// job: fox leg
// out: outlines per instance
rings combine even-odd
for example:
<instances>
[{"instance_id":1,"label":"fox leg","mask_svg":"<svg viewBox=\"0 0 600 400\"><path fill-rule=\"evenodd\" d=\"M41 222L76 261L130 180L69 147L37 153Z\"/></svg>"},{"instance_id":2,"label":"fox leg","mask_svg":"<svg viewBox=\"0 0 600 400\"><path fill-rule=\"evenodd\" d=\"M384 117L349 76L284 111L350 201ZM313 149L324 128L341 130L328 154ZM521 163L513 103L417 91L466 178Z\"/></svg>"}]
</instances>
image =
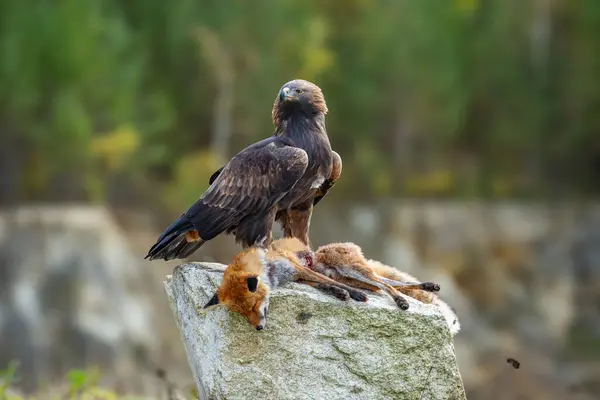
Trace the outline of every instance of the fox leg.
<instances>
[{"instance_id":1,"label":"fox leg","mask_svg":"<svg viewBox=\"0 0 600 400\"><path fill-rule=\"evenodd\" d=\"M297 282L308 285L317 289L329 295L331 295L343 301L347 301L350 297L348 291L337 286L304 280L300 280Z\"/></svg>"},{"instance_id":2,"label":"fox leg","mask_svg":"<svg viewBox=\"0 0 600 400\"><path fill-rule=\"evenodd\" d=\"M401 286L395 287L394 285L390 285L395 289L406 296L413 298L424 303L432 303L435 298L435 294L431 292L425 291L419 288L415 289L409 289L405 287ZM382 290L379 287L368 284L358 280L337 275L333 279L359 289L363 289L375 292Z\"/></svg>"},{"instance_id":3,"label":"fox leg","mask_svg":"<svg viewBox=\"0 0 600 400\"><path fill-rule=\"evenodd\" d=\"M439 285L431 282L420 282L414 277L407 273L383 264L377 261L369 260L367 262L372 272L382 279L382 281L389 284L402 293L406 295L422 301L426 299L430 300L425 302L431 302L432 297L431 293L439 291L440 289Z\"/></svg>"},{"instance_id":4,"label":"fox leg","mask_svg":"<svg viewBox=\"0 0 600 400\"><path fill-rule=\"evenodd\" d=\"M381 281L399 290L403 289L408 290L422 290L430 292L437 292L441 289L439 285L431 282L402 282L381 277L379 277Z\"/></svg>"},{"instance_id":5,"label":"fox leg","mask_svg":"<svg viewBox=\"0 0 600 400\"><path fill-rule=\"evenodd\" d=\"M357 301L364 302L368 300L367 296L362 292L344 284L336 281L321 274L304 267L300 266L295 266L296 272L295 276L296 280L308 281L317 283L321 284L325 286L334 286L346 290L351 298Z\"/></svg>"},{"instance_id":6,"label":"fox leg","mask_svg":"<svg viewBox=\"0 0 600 400\"><path fill-rule=\"evenodd\" d=\"M380 288L371 284L351 278L350 278L337 274L331 278L336 281L358 289L368 290L369 291L376 292L380 291Z\"/></svg>"},{"instance_id":7,"label":"fox leg","mask_svg":"<svg viewBox=\"0 0 600 400\"><path fill-rule=\"evenodd\" d=\"M426 291L420 289L412 290L414 289L396 288L399 292L409 297L411 297L423 303L430 304L435 301L437 297L435 293Z\"/></svg>"},{"instance_id":8,"label":"fox leg","mask_svg":"<svg viewBox=\"0 0 600 400\"><path fill-rule=\"evenodd\" d=\"M349 285L354 286L359 283L365 284L374 287L387 293L391 296L396 304L403 310L409 309L409 302L403 297L401 293L392 286L384 282L374 273L369 269L362 266L354 268L350 266L341 266L343 267L333 268L335 272L347 280L352 280L356 282L356 284L353 283Z\"/></svg>"}]
</instances>

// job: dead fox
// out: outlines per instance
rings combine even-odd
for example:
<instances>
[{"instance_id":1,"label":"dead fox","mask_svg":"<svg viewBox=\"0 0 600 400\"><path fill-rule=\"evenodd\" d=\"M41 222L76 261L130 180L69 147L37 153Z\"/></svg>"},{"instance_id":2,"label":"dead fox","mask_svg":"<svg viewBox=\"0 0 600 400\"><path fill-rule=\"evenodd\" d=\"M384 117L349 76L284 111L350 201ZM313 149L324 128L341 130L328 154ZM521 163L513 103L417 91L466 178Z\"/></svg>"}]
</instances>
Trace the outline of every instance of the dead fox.
<instances>
[{"instance_id":1,"label":"dead fox","mask_svg":"<svg viewBox=\"0 0 600 400\"><path fill-rule=\"evenodd\" d=\"M457 324L455 315L447 305L430 292L439 290L439 285L428 282L421 283L411 276L377 262L365 259L360 248L352 243L341 243L324 246L313 252L296 238L285 238L273 242L267 251L255 248L240 252L225 272L221 287L205 307L221 303L225 304L231 311L239 312L253 325L259 330L265 327L268 308L269 291L290 281L297 281L310 285L344 300L350 297L359 301L367 301L367 296L353 288L361 288L374 291L384 290L392 296L401 309L408 309L408 303L399 293L403 293L420 301L439 305L447 320L453 316L453 320L448 322L451 327Z\"/></svg>"},{"instance_id":2,"label":"dead fox","mask_svg":"<svg viewBox=\"0 0 600 400\"><path fill-rule=\"evenodd\" d=\"M217 292L203 308L222 303L231 311L240 313L252 325L258 330L262 330L266 325L270 291L290 281L297 281L311 286L345 301L351 298L358 301L364 302L368 299L365 293L316 272L306 267L297 255L297 251L307 251L307 247L294 237L275 241L266 250L260 247L253 247L243 250L235 256L232 263L226 268L221 285Z\"/></svg>"},{"instance_id":3,"label":"dead fox","mask_svg":"<svg viewBox=\"0 0 600 400\"><path fill-rule=\"evenodd\" d=\"M389 294L402 309L406 301L399 293L406 295L427 304L433 304L439 307L453 336L460 330L460 324L456 315L449 305L443 301L434 293L440 290L439 285L429 282L420 283L417 279L407 273L383 264L378 261L368 259L364 256L361 248L353 243L333 243L319 247L315 252L315 258L310 268L337 281L341 282L353 287L375 291L383 291Z\"/></svg>"}]
</instances>

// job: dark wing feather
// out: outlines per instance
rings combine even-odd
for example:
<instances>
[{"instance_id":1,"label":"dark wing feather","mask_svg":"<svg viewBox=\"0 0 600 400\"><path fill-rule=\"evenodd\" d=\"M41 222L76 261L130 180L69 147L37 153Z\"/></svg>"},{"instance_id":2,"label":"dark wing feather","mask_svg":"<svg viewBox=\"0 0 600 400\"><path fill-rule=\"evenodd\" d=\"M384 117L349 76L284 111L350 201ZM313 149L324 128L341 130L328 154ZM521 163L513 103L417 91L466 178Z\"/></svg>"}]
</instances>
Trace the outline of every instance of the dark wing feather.
<instances>
[{"instance_id":1,"label":"dark wing feather","mask_svg":"<svg viewBox=\"0 0 600 400\"><path fill-rule=\"evenodd\" d=\"M223 232L232 233L243 218L251 216L261 216L266 214L296 183L305 172L308 162L307 154L301 149L284 145L277 137L271 137L250 146L238 154L225 166L216 171L210 178L210 187L192 207L163 232L147 254L146 258L152 260L161 258L167 260L189 256L206 242Z\"/></svg>"},{"instance_id":2,"label":"dark wing feather","mask_svg":"<svg viewBox=\"0 0 600 400\"><path fill-rule=\"evenodd\" d=\"M308 157L305 151L298 148L285 145L275 140L265 140L247 148L234 157L218 174L211 185L202 196L184 215L193 225L203 240L209 240L226 230L236 225L244 218L250 215L261 215L273 207L296 183L303 176L308 164Z\"/></svg>"},{"instance_id":3,"label":"dark wing feather","mask_svg":"<svg viewBox=\"0 0 600 400\"><path fill-rule=\"evenodd\" d=\"M325 181L319 189L313 201L313 206L316 206L325 196L334 185L341 175L342 169L342 160L338 153L332 150L333 162L332 171L330 177L327 179Z\"/></svg>"},{"instance_id":4,"label":"dark wing feather","mask_svg":"<svg viewBox=\"0 0 600 400\"><path fill-rule=\"evenodd\" d=\"M210 184L211 186L214 181L222 171L225 167L223 166L213 173L209 179L209 186Z\"/></svg>"}]
</instances>

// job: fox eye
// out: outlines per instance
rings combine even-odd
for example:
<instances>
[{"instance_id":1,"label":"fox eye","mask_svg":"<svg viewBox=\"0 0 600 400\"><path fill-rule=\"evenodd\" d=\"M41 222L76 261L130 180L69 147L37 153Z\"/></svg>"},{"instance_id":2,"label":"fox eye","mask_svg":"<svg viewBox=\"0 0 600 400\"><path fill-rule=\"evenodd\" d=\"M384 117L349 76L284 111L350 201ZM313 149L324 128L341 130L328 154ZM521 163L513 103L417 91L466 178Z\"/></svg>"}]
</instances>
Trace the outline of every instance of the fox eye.
<instances>
[{"instance_id":1,"label":"fox eye","mask_svg":"<svg viewBox=\"0 0 600 400\"><path fill-rule=\"evenodd\" d=\"M258 277L248 277L247 280L247 286L249 291L251 292L255 292L257 289L258 281Z\"/></svg>"}]
</instances>

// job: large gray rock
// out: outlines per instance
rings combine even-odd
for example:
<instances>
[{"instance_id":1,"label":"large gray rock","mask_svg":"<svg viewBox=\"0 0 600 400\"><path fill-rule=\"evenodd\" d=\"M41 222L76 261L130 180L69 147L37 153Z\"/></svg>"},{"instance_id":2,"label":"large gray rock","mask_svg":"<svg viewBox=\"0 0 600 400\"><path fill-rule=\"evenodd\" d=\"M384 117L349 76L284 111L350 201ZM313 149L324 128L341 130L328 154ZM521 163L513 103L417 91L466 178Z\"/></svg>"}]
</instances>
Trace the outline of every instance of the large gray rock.
<instances>
[{"instance_id":1,"label":"large gray rock","mask_svg":"<svg viewBox=\"0 0 600 400\"><path fill-rule=\"evenodd\" d=\"M267 327L262 331L257 331L240 315L219 307L207 310L201 308L215 292L220 283L224 266L212 263L179 265L164 283L201 399L388 399L465 399L464 389L455 358L453 342L445 320L435 306L411 301L409 311L400 311L390 298L371 294L368 303L343 302L323 294L308 286L292 283L272 292Z\"/></svg>"}]
</instances>

